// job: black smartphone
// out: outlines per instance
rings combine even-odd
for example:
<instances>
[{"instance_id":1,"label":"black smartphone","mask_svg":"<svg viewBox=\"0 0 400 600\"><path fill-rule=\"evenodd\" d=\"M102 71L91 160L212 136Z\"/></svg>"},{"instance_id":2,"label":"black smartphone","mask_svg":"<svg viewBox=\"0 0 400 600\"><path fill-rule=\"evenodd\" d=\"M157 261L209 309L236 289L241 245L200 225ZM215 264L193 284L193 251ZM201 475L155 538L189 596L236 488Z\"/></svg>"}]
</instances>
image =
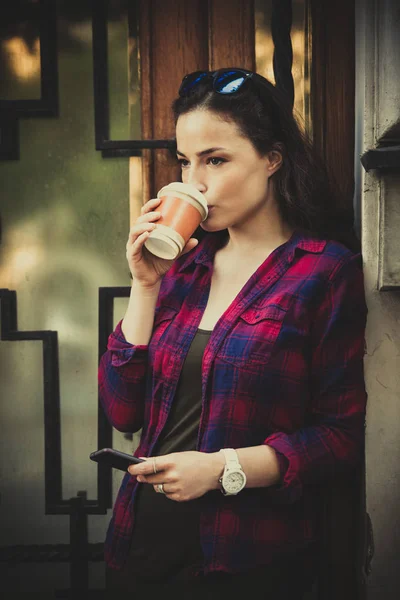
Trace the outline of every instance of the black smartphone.
<instances>
[{"instance_id":1,"label":"black smartphone","mask_svg":"<svg viewBox=\"0 0 400 600\"><path fill-rule=\"evenodd\" d=\"M101 464L105 464L114 468L118 469L122 471L127 471L127 469L130 465L145 461L145 459L141 459L117 450L110 448L103 448L90 454L90 459Z\"/></svg>"}]
</instances>

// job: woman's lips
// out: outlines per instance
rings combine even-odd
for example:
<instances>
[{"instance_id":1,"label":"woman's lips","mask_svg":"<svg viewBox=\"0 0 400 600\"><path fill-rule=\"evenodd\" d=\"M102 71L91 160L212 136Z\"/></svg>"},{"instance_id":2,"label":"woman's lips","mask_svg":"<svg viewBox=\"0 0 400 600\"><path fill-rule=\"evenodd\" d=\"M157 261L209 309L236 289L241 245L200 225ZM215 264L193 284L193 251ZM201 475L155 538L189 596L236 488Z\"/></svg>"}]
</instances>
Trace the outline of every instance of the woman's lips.
<instances>
[{"instance_id":1,"label":"woman's lips","mask_svg":"<svg viewBox=\"0 0 400 600\"><path fill-rule=\"evenodd\" d=\"M207 218L209 218L210 214L212 214L214 207L215 206L209 206L208 204L208 213Z\"/></svg>"}]
</instances>

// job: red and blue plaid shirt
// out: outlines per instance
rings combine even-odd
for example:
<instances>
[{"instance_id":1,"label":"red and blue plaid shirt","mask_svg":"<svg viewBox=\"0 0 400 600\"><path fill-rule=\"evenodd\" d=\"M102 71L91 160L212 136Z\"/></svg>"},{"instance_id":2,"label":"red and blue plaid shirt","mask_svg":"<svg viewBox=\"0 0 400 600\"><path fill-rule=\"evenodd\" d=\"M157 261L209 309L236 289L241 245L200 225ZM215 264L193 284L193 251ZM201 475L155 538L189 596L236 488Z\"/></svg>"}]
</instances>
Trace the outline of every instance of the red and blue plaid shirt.
<instances>
[{"instance_id":1,"label":"red and blue plaid shirt","mask_svg":"<svg viewBox=\"0 0 400 600\"><path fill-rule=\"evenodd\" d=\"M196 449L203 452L214 452L226 447L237 448L267 444L277 451L282 467L282 482L270 488L246 488L236 496L225 496L217 490L210 491L201 498L200 533L206 572L221 570L235 572L267 563L276 557L303 550L317 539L318 487L354 467L363 455L366 396L363 371L364 339L366 308L360 257L336 242L320 240L295 232L289 241L276 249L255 272L215 326L204 353L202 368L202 409ZM117 430L128 432L143 430L136 456L150 456L169 414L186 354L195 335L207 303L215 253L224 241L220 233L207 235L193 251L177 259L163 279L156 308L153 333L149 345L134 346L126 342L119 325L109 339L108 351L102 357L99 372L100 397L109 420ZM121 568L127 555L135 517L136 478L126 474L117 498L105 545L106 562L113 568Z\"/></svg>"}]
</instances>

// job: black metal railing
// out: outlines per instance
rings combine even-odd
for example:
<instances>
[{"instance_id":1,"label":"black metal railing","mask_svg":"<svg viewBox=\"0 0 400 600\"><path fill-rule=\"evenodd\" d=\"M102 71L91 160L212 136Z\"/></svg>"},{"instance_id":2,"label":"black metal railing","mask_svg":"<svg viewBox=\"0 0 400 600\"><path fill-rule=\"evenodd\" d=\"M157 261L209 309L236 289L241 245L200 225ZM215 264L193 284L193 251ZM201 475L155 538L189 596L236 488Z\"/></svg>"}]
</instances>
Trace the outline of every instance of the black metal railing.
<instances>
[{"instance_id":1,"label":"black metal railing","mask_svg":"<svg viewBox=\"0 0 400 600\"><path fill-rule=\"evenodd\" d=\"M70 590L58 592L57 597L89 590L89 561L103 561L103 544L88 544L88 514L106 514L107 510L112 507L112 477L111 468L98 464L98 499L87 499L87 491L78 491L77 496L69 499L62 499L60 403L58 346L57 331L18 331L16 291L0 288L1 316L0 326L1 340L8 341L36 340L43 343L44 417L44 453L45 459L44 470L45 514L60 515L68 515L70 520L70 544L15 546L0 547L0 561L12 564L30 562L68 562L70 566ZM98 357L106 351L108 337L113 328L114 298L129 297L130 287L117 287L113 288L99 288ZM110 446L112 438L112 429L99 402L98 419L98 448Z\"/></svg>"}]
</instances>

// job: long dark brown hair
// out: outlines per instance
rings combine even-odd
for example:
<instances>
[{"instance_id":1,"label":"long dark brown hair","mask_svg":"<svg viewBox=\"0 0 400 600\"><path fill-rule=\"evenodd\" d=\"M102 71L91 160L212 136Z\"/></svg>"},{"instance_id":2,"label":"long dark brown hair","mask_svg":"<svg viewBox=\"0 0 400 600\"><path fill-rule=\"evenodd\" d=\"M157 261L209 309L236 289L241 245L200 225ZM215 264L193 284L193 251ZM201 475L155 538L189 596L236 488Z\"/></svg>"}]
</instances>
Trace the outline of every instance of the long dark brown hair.
<instances>
[{"instance_id":1,"label":"long dark brown hair","mask_svg":"<svg viewBox=\"0 0 400 600\"><path fill-rule=\"evenodd\" d=\"M317 154L308 136L301 130L295 117L289 100L272 83L257 73L236 93L224 95L214 92L209 79L205 79L193 89L190 95L177 98L172 105L175 123L181 115L197 109L209 110L236 124L243 135L247 137L262 157L271 151L279 151L284 159L282 165L272 177L282 218L291 226L319 237L340 241L353 250L359 252L359 243L353 231L352 214L344 213L338 198L336 188L321 157Z\"/></svg>"}]
</instances>

